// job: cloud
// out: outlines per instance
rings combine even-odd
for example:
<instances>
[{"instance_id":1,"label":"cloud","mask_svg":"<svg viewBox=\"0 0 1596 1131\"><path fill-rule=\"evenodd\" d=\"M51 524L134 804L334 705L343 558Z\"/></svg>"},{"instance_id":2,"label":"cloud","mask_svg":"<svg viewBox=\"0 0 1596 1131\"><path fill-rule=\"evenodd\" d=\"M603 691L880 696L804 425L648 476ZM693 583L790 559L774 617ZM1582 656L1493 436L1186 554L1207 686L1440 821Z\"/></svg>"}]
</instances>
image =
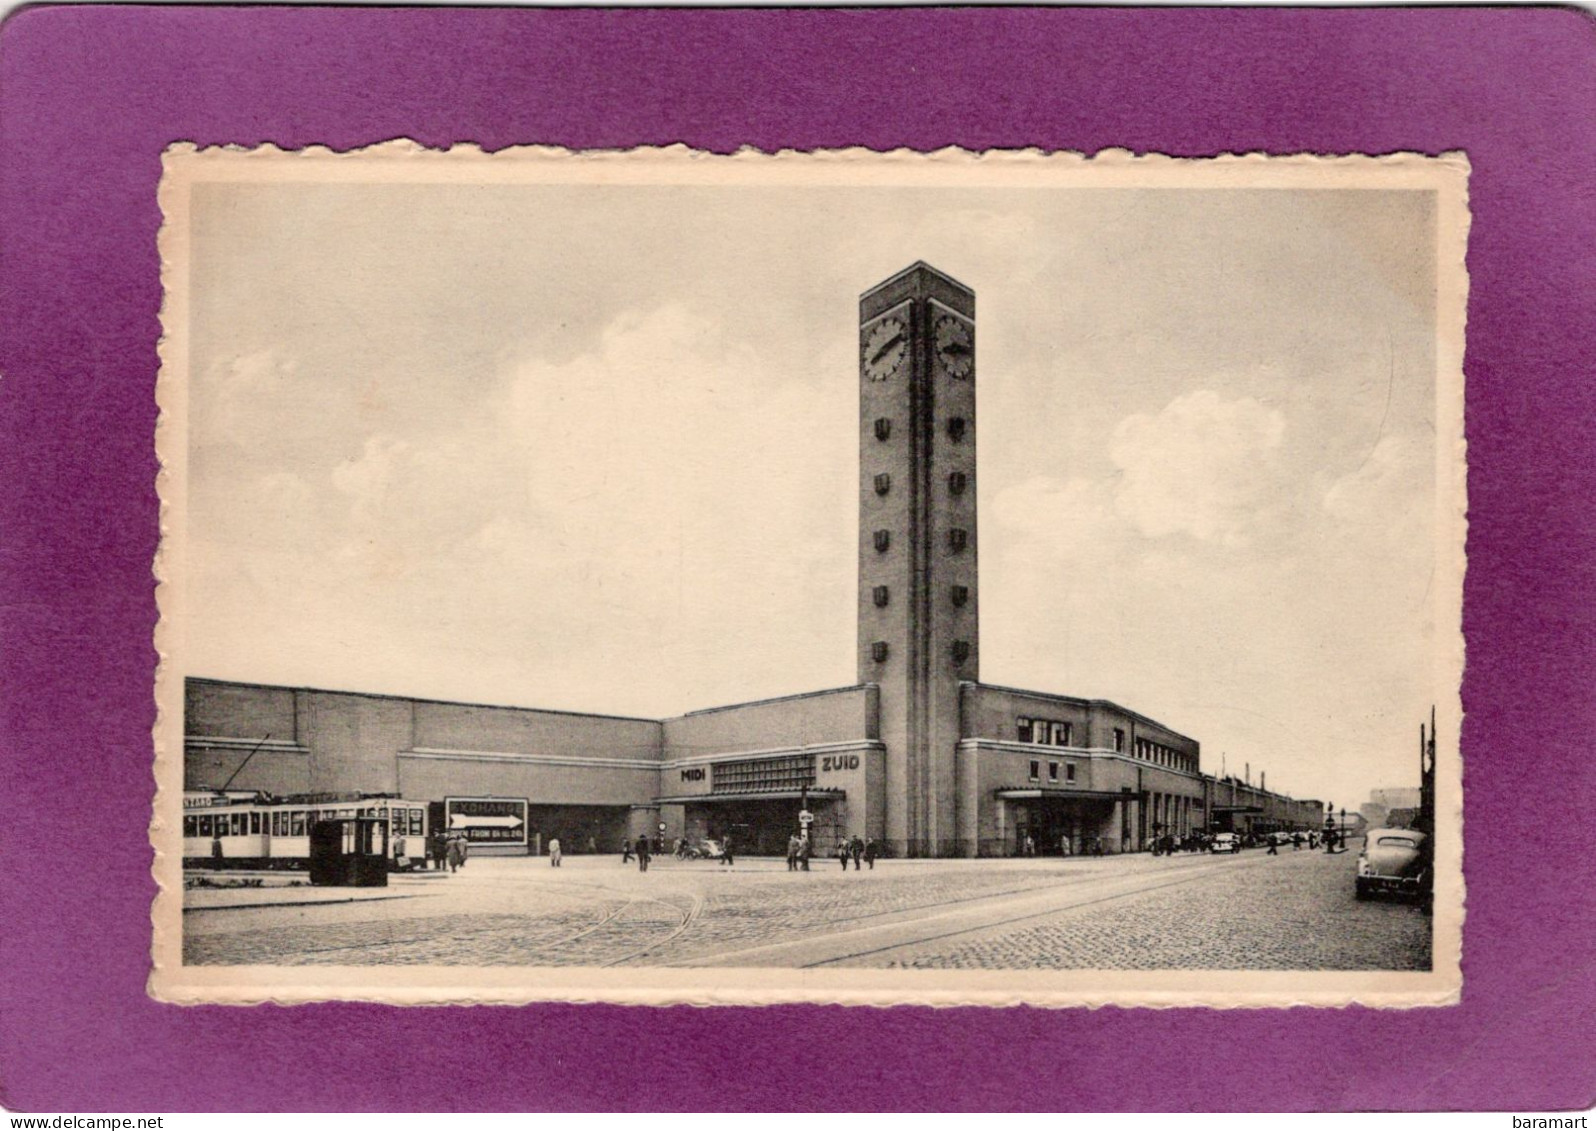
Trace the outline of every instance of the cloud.
<instances>
[{"instance_id":1,"label":"cloud","mask_svg":"<svg viewBox=\"0 0 1596 1131\"><path fill-rule=\"evenodd\" d=\"M1156 415L1136 414L1121 421L1112 434L1109 455L1122 476L1115 498L1116 509L1144 534L1154 537L1185 533L1205 541L1229 545L1245 544L1279 476L1275 461L1286 431L1284 415L1248 396L1228 401L1212 391L1201 390L1178 397Z\"/></svg>"}]
</instances>

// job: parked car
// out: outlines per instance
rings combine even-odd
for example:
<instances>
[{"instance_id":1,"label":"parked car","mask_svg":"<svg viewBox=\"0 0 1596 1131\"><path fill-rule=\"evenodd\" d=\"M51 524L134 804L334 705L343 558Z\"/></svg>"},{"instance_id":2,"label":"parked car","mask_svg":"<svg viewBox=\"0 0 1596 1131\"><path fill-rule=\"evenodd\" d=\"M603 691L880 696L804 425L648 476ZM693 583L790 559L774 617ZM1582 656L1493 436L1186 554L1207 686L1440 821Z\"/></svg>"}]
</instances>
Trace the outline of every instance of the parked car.
<instances>
[{"instance_id":1,"label":"parked car","mask_svg":"<svg viewBox=\"0 0 1596 1131\"><path fill-rule=\"evenodd\" d=\"M1429 839L1424 833L1408 828L1380 828L1367 831L1363 848L1358 858L1355 891L1357 899L1365 900L1382 893L1405 895L1421 901L1429 897L1432 882Z\"/></svg>"},{"instance_id":2,"label":"parked car","mask_svg":"<svg viewBox=\"0 0 1596 1131\"><path fill-rule=\"evenodd\" d=\"M1214 835L1210 847L1210 852L1215 853L1225 852L1230 853L1239 853L1242 847L1239 836L1234 833L1219 833Z\"/></svg>"}]
</instances>

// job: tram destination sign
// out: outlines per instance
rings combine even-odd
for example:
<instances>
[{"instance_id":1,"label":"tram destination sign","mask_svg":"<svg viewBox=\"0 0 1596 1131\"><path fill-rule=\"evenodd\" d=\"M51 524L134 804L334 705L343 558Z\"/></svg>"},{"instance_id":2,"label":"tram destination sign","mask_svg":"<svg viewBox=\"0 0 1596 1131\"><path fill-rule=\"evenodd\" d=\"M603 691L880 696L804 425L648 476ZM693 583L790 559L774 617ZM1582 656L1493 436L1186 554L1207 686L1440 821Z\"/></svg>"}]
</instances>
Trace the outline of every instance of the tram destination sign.
<instances>
[{"instance_id":1,"label":"tram destination sign","mask_svg":"<svg viewBox=\"0 0 1596 1131\"><path fill-rule=\"evenodd\" d=\"M446 822L449 830L463 832L469 842L474 844L527 845L527 832L529 801L523 798L446 798L445 803Z\"/></svg>"}]
</instances>

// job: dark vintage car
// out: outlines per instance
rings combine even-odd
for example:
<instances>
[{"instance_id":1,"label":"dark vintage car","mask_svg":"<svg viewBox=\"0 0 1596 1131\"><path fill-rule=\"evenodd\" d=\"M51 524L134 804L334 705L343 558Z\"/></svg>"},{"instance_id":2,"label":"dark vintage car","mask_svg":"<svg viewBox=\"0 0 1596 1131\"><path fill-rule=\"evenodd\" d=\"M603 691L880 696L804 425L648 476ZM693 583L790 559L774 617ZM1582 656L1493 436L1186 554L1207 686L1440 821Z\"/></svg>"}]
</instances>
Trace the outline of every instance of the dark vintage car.
<instances>
[{"instance_id":1,"label":"dark vintage car","mask_svg":"<svg viewBox=\"0 0 1596 1131\"><path fill-rule=\"evenodd\" d=\"M1419 901L1428 897L1431 883L1430 846L1426 834L1409 828L1377 828L1369 831L1357 862L1356 897L1362 901L1382 893L1406 895Z\"/></svg>"}]
</instances>

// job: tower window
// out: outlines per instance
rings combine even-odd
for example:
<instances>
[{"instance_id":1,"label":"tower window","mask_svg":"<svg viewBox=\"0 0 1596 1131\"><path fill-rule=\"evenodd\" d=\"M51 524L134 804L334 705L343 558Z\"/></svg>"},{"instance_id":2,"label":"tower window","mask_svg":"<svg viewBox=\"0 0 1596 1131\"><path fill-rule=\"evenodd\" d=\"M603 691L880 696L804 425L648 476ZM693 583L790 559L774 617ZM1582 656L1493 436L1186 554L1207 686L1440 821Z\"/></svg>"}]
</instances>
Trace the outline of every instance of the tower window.
<instances>
[{"instance_id":1,"label":"tower window","mask_svg":"<svg viewBox=\"0 0 1596 1131\"><path fill-rule=\"evenodd\" d=\"M872 643L872 657L874 661L878 663L885 662L888 656L888 644L884 641L877 641Z\"/></svg>"},{"instance_id":2,"label":"tower window","mask_svg":"<svg viewBox=\"0 0 1596 1131\"><path fill-rule=\"evenodd\" d=\"M875 531L873 535L873 542L875 549L879 552L886 552L890 545L890 532L884 529Z\"/></svg>"},{"instance_id":3,"label":"tower window","mask_svg":"<svg viewBox=\"0 0 1596 1131\"><path fill-rule=\"evenodd\" d=\"M889 586L881 585L873 587L873 596L874 604L878 607L884 607L888 605L889 601Z\"/></svg>"},{"instance_id":4,"label":"tower window","mask_svg":"<svg viewBox=\"0 0 1596 1131\"><path fill-rule=\"evenodd\" d=\"M891 431L891 421L887 418L877 418L874 422L874 431L876 438L880 441L885 441L889 439Z\"/></svg>"},{"instance_id":5,"label":"tower window","mask_svg":"<svg viewBox=\"0 0 1596 1131\"><path fill-rule=\"evenodd\" d=\"M889 473L877 474L874 478L874 489L877 494L883 496L887 494L890 490L891 484L891 477Z\"/></svg>"},{"instance_id":6,"label":"tower window","mask_svg":"<svg viewBox=\"0 0 1596 1131\"><path fill-rule=\"evenodd\" d=\"M949 530L949 541L950 549L955 553L963 551L966 548L968 536L966 530L956 528Z\"/></svg>"},{"instance_id":7,"label":"tower window","mask_svg":"<svg viewBox=\"0 0 1596 1131\"><path fill-rule=\"evenodd\" d=\"M964 663L968 659L970 652L970 644L966 641L962 640L958 640L953 643L952 649L952 653L955 663L960 664Z\"/></svg>"},{"instance_id":8,"label":"tower window","mask_svg":"<svg viewBox=\"0 0 1596 1131\"><path fill-rule=\"evenodd\" d=\"M967 426L965 419L961 417L953 417L947 421L947 431L950 438L955 442L961 441L965 435Z\"/></svg>"},{"instance_id":9,"label":"tower window","mask_svg":"<svg viewBox=\"0 0 1596 1131\"><path fill-rule=\"evenodd\" d=\"M951 588L951 598L952 604L956 607L962 607L968 602L969 594L968 586L956 585Z\"/></svg>"},{"instance_id":10,"label":"tower window","mask_svg":"<svg viewBox=\"0 0 1596 1131\"><path fill-rule=\"evenodd\" d=\"M951 472L948 481L949 491L955 495L962 494L967 485L967 477L965 472Z\"/></svg>"}]
</instances>

